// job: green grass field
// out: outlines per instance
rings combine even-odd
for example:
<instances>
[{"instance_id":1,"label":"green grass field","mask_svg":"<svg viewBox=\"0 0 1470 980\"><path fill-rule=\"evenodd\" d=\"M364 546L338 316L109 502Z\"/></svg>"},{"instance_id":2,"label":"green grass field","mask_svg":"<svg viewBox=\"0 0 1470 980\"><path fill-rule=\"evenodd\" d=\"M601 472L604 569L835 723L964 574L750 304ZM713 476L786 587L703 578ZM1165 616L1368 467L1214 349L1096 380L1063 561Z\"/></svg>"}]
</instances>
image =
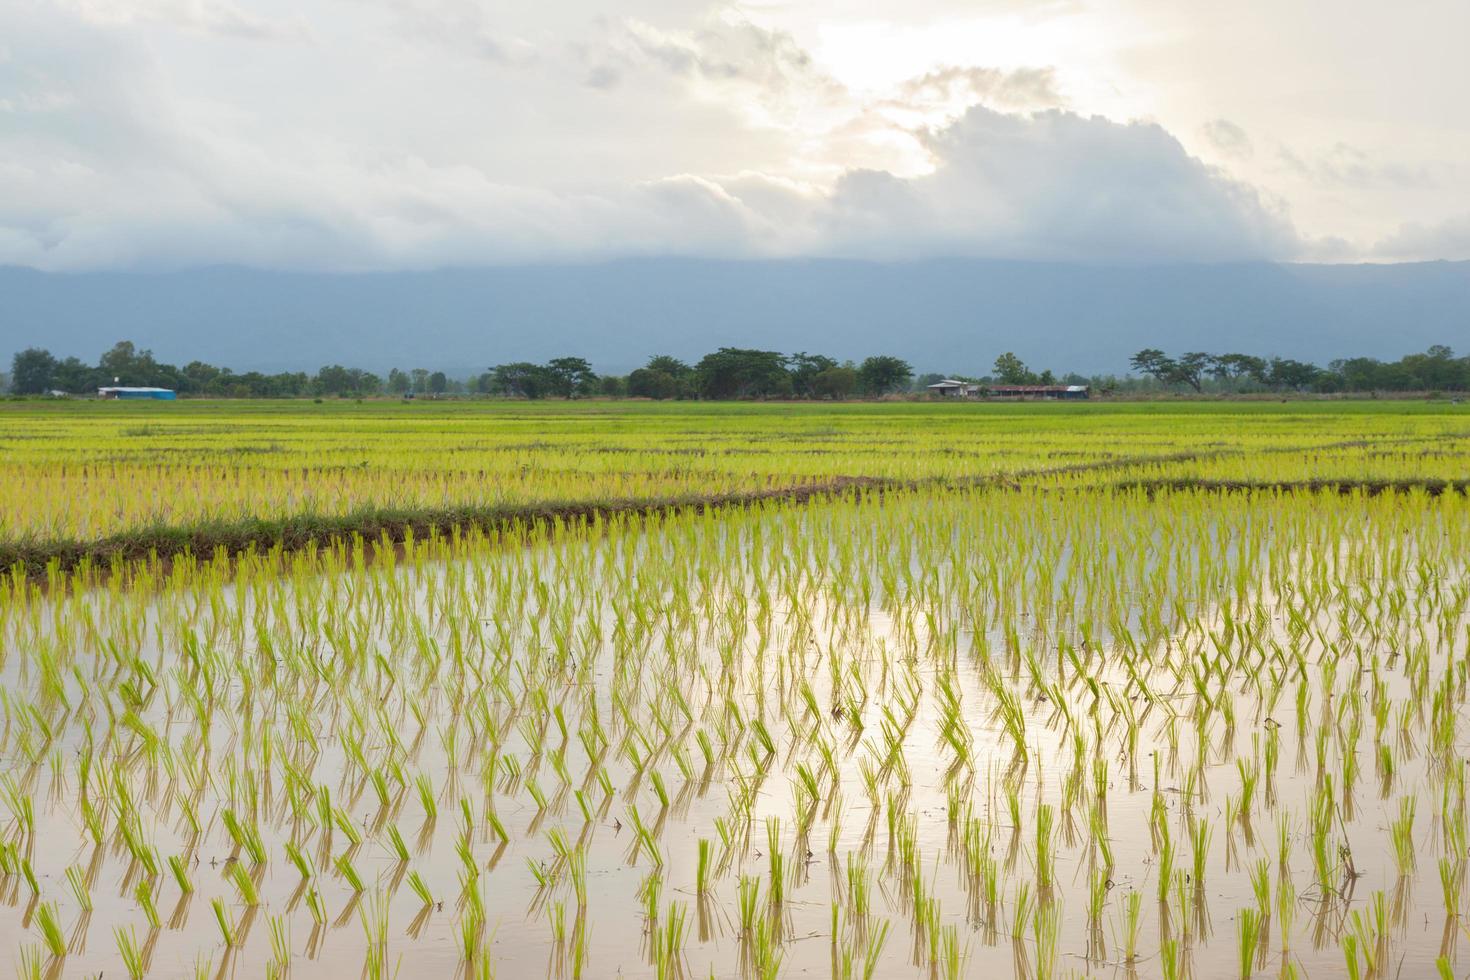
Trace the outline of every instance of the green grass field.
<instances>
[{"instance_id":1,"label":"green grass field","mask_svg":"<svg viewBox=\"0 0 1470 980\"><path fill-rule=\"evenodd\" d=\"M169 403L28 402L0 404L0 562L146 553L301 540L316 535L481 520L594 506L625 509L872 484L951 483L1006 479L1061 484L1205 480L1247 482L1455 480L1465 476L1470 408L1442 403L1376 402L1042 404L503 402L183 402Z\"/></svg>"}]
</instances>

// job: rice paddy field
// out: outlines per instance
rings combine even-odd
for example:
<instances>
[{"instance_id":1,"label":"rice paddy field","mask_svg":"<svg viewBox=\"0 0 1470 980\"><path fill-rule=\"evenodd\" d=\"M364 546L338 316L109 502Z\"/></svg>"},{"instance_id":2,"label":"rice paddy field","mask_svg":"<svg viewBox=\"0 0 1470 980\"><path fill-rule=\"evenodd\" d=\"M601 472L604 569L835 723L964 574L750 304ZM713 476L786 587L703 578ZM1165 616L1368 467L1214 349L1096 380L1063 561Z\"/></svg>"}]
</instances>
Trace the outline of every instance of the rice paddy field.
<instances>
[{"instance_id":1,"label":"rice paddy field","mask_svg":"<svg viewBox=\"0 0 1470 980\"><path fill-rule=\"evenodd\" d=\"M0 953L19 977L1196 977L1463 977L1470 971L1466 706L1470 674L1470 409L1448 404L922 405L0 404L0 717Z\"/></svg>"}]
</instances>

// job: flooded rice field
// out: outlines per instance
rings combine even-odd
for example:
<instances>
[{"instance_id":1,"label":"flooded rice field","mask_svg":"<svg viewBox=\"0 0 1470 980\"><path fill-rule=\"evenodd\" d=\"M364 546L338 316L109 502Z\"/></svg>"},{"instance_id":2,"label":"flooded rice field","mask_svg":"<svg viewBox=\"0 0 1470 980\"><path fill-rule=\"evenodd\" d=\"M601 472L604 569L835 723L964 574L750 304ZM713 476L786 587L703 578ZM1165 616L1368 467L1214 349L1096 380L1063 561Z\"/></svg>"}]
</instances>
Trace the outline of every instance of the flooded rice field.
<instances>
[{"instance_id":1,"label":"flooded rice field","mask_svg":"<svg viewBox=\"0 0 1470 980\"><path fill-rule=\"evenodd\" d=\"M456 977L1457 976L1470 964L1461 916L1468 855L1464 704L1470 651L1470 505L1463 496L940 491L481 535L135 569L91 584L7 582L1 589L0 938L21 977Z\"/></svg>"}]
</instances>

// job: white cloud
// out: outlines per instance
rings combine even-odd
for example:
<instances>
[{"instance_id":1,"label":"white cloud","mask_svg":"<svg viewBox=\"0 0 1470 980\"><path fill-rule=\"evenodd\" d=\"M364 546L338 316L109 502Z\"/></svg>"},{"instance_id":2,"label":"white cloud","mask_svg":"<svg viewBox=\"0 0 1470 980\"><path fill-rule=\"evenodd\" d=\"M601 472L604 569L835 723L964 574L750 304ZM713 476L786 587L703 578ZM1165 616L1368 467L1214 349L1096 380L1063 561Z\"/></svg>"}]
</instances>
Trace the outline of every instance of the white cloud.
<instances>
[{"instance_id":1,"label":"white cloud","mask_svg":"<svg viewBox=\"0 0 1470 980\"><path fill-rule=\"evenodd\" d=\"M659 0L636 0L625 19L598 20L582 0L551 15L463 0L380 0L375 4L209 0L0 0L0 261L56 268L243 263L285 267L368 268L589 259L629 254L926 256L951 254L1110 261L1222 260L1363 255L1362 247L1318 233L1299 237L1280 198L1243 182L1235 169L1260 162L1244 126L1213 113L1178 130L1202 137L1205 158L1233 168L1229 174L1192 156L1162 123L1105 119L1076 104L1064 65L938 63L910 77L858 90L838 80L793 30L730 8L688 17ZM1362 185L1429 191L1417 163L1387 168L1345 144L1302 168L1344 195ZM1379 254L1415 257L1463 248L1456 225L1379 234Z\"/></svg>"},{"instance_id":2,"label":"white cloud","mask_svg":"<svg viewBox=\"0 0 1470 980\"><path fill-rule=\"evenodd\" d=\"M1396 160L1377 159L1371 154L1355 146L1340 141L1323 151L1304 158L1284 146L1279 154L1283 165L1303 178L1325 186L1358 189L1385 187L1416 189L1436 187L1440 182L1431 166L1424 164L1411 164Z\"/></svg>"},{"instance_id":3,"label":"white cloud","mask_svg":"<svg viewBox=\"0 0 1470 980\"><path fill-rule=\"evenodd\" d=\"M139 24L157 24L200 33L254 40L298 39L307 37L309 33L303 20L298 15L274 19L258 15L225 0L61 0L60 5L71 10L87 23L102 26L121 26Z\"/></svg>"},{"instance_id":4,"label":"white cloud","mask_svg":"<svg viewBox=\"0 0 1470 980\"><path fill-rule=\"evenodd\" d=\"M1248 159L1254 155L1254 146L1249 136L1243 128L1227 119L1213 119L1203 125L1202 130L1206 139L1213 149L1224 157L1236 159Z\"/></svg>"},{"instance_id":5,"label":"white cloud","mask_svg":"<svg viewBox=\"0 0 1470 980\"><path fill-rule=\"evenodd\" d=\"M976 107L954 124L933 134L928 142L938 162L934 174L901 182L880 174L852 174L837 188L832 215L834 242L859 253L914 255L938 252L1031 258L1116 261L1229 260L1290 257L1297 249L1296 235L1280 207L1269 204L1253 189L1232 181L1187 154L1177 140L1155 124L1123 124L1055 109L1025 117Z\"/></svg>"},{"instance_id":6,"label":"white cloud","mask_svg":"<svg viewBox=\"0 0 1470 980\"><path fill-rule=\"evenodd\" d=\"M1414 222L1406 223L1376 246L1375 252L1395 259L1414 260L1447 259L1452 260L1470 260L1470 210L1434 222L1426 223Z\"/></svg>"}]
</instances>

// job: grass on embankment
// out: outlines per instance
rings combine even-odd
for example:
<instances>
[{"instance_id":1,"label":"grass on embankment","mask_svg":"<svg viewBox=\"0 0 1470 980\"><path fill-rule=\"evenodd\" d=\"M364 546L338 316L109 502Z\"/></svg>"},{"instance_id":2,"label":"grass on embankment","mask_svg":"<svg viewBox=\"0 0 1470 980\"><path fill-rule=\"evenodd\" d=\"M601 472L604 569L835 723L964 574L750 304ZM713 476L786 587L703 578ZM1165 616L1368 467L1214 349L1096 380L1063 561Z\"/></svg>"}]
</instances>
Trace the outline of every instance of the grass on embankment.
<instances>
[{"instance_id":1,"label":"grass on embankment","mask_svg":"<svg viewBox=\"0 0 1470 980\"><path fill-rule=\"evenodd\" d=\"M85 565L99 569L141 559L167 559L188 554L203 557L223 552L230 556L279 548L286 552L355 539L396 542L459 528L489 529L545 523L587 521L619 515L649 515L674 511L720 509L745 506L764 501L801 502L857 490L891 490L917 482L845 477L813 484L741 493L611 501L568 502L529 506L422 508L364 508L338 515L300 514L274 519L252 517L181 525L156 524L93 540L0 541L0 568L35 578L72 571Z\"/></svg>"}]
</instances>

